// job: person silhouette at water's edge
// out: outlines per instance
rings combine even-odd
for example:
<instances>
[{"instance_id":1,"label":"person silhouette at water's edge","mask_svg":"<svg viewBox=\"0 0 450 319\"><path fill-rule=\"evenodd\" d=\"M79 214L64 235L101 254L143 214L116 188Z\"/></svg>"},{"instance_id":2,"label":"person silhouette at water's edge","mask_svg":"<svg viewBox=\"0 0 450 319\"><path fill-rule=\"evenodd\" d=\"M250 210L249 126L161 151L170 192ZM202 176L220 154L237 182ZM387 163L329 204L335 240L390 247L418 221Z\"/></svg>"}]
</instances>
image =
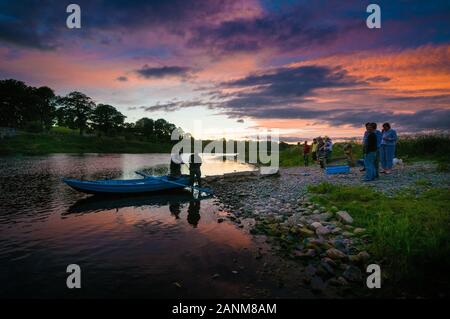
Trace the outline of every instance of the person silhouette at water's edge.
<instances>
[{"instance_id":1,"label":"person silhouette at water's edge","mask_svg":"<svg viewBox=\"0 0 450 319\"><path fill-rule=\"evenodd\" d=\"M201 187L201 170L202 160L197 151L190 155L189 163L190 181L190 185L194 185L194 182L197 182L198 187Z\"/></svg>"},{"instance_id":2,"label":"person silhouette at water's edge","mask_svg":"<svg viewBox=\"0 0 450 319\"><path fill-rule=\"evenodd\" d=\"M194 229L195 228L196 228L201 217L199 211L200 213L200 200L198 199L194 199L190 201L188 209L188 214L187 219L188 223L192 225Z\"/></svg>"}]
</instances>

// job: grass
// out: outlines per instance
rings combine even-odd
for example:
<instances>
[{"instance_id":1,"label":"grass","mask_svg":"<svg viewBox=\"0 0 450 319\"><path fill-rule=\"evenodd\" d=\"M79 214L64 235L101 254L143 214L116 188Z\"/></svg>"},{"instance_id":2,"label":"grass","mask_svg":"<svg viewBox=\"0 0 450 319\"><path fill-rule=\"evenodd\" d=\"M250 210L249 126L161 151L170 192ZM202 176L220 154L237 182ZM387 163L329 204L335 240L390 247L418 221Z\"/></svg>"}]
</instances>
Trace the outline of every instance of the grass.
<instances>
[{"instance_id":1,"label":"grass","mask_svg":"<svg viewBox=\"0 0 450 319\"><path fill-rule=\"evenodd\" d=\"M450 135L436 135L409 136L400 138L397 144L396 157L403 159L404 162L431 161L438 162L438 171L450 171L450 166L447 159L450 158ZM280 150L280 167L289 167L303 165L303 160L302 151L298 145L288 145ZM345 163L343 148L346 142L338 142L333 145L332 161L332 165ZM362 144L353 142L353 156L355 160L363 158Z\"/></svg>"},{"instance_id":2,"label":"grass","mask_svg":"<svg viewBox=\"0 0 450 319\"><path fill-rule=\"evenodd\" d=\"M87 136L81 136L66 131L64 134L39 134L23 133L11 138L0 140L0 154L17 154L32 155L56 153L168 153L171 149L171 144L165 143L159 143L130 140L126 140L122 138Z\"/></svg>"},{"instance_id":3,"label":"grass","mask_svg":"<svg viewBox=\"0 0 450 319\"><path fill-rule=\"evenodd\" d=\"M403 158L410 161L423 160L434 160L440 162L444 162L449 158L450 152L450 139L449 135L442 135L437 134L433 135L426 135L401 138L397 144L397 153L399 158Z\"/></svg>"},{"instance_id":4,"label":"grass","mask_svg":"<svg viewBox=\"0 0 450 319\"><path fill-rule=\"evenodd\" d=\"M402 192L390 197L367 188L344 186L338 186L327 183L323 183L318 185L309 187L309 191L312 195L312 200L328 208L335 206L339 209L348 211L354 219L354 225L366 228L371 240L367 247L370 253L378 260L383 260L388 267L390 278L396 281L427 280L431 278L438 279L437 284L449 284L439 280L439 274L443 274L444 278L448 278L446 272L450 267L450 216L448 209L450 202L450 190L437 188L425 190L421 195L416 195L411 191ZM426 181L418 181L420 185Z\"/></svg>"},{"instance_id":5,"label":"grass","mask_svg":"<svg viewBox=\"0 0 450 319\"><path fill-rule=\"evenodd\" d=\"M51 128L51 132L53 133L60 134L68 134L79 135L79 130L77 129L71 129L67 127L55 126Z\"/></svg>"}]
</instances>

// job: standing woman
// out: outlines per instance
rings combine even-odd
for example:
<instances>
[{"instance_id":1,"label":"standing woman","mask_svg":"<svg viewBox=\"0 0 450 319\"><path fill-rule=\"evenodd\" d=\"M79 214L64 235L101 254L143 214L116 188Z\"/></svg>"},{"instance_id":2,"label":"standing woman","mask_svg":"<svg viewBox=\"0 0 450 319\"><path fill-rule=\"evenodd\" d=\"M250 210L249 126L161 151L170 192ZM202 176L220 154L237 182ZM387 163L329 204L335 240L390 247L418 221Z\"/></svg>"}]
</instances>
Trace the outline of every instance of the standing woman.
<instances>
[{"instance_id":1,"label":"standing woman","mask_svg":"<svg viewBox=\"0 0 450 319\"><path fill-rule=\"evenodd\" d=\"M317 161L317 151L318 145L316 137L315 139L314 137L311 147L312 160L315 162Z\"/></svg>"},{"instance_id":2,"label":"standing woman","mask_svg":"<svg viewBox=\"0 0 450 319\"><path fill-rule=\"evenodd\" d=\"M395 155L395 151L397 139L397 135L396 131L392 129L389 123L384 123L382 132L381 151L381 163L382 169L381 173L390 174L393 166L393 160Z\"/></svg>"}]
</instances>

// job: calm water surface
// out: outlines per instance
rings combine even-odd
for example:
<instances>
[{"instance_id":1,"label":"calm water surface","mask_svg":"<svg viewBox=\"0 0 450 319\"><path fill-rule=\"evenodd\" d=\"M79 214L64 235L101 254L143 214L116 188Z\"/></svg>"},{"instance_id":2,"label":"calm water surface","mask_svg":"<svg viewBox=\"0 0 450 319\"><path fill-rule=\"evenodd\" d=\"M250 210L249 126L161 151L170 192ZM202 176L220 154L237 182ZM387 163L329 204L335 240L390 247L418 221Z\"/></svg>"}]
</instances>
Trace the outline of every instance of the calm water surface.
<instances>
[{"instance_id":1,"label":"calm water surface","mask_svg":"<svg viewBox=\"0 0 450 319\"><path fill-rule=\"evenodd\" d=\"M0 157L0 297L27 297L36 298L59 297L69 298L86 297L238 297L246 285L255 280L255 270L258 265L254 257L251 237L240 229L227 222L218 223L217 218L221 213L214 198L195 200L189 192L182 191L172 194L159 194L129 197L103 198L78 193L61 182L62 177L91 179L106 178L137 178L134 170L144 170L157 174L164 174L167 170L168 154L131 155L127 154L101 155L96 154L78 155L57 154L37 157ZM203 175L210 175L253 169L246 165L213 157L204 157ZM82 289L66 289L66 266L73 263L80 265L82 272ZM221 275L212 280L215 274Z\"/></svg>"}]
</instances>

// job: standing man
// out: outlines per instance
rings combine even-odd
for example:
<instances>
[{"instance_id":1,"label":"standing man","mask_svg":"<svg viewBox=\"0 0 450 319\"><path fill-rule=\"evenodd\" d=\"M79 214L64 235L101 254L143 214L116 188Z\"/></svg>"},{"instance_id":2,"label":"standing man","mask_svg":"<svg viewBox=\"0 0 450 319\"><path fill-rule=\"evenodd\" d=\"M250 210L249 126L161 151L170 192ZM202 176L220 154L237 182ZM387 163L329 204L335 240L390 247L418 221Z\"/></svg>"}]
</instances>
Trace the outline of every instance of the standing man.
<instances>
[{"instance_id":1,"label":"standing man","mask_svg":"<svg viewBox=\"0 0 450 319\"><path fill-rule=\"evenodd\" d=\"M366 125L365 126L366 130L364 134L362 142L363 151L364 153L365 145L367 142L368 132L368 128L371 124L372 123L368 122L364 124ZM359 170L362 172L365 171L365 166Z\"/></svg>"},{"instance_id":2,"label":"standing man","mask_svg":"<svg viewBox=\"0 0 450 319\"><path fill-rule=\"evenodd\" d=\"M380 149L382 141L382 133L377 128L377 124L375 123L371 123L374 128L374 133L376 134L377 140L377 154L375 162L375 173L376 171L375 177L378 178L379 178L379 174L380 158Z\"/></svg>"},{"instance_id":3,"label":"standing man","mask_svg":"<svg viewBox=\"0 0 450 319\"><path fill-rule=\"evenodd\" d=\"M324 169L326 164L326 146L324 141L322 137L318 137L317 140L318 143L317 148L317 156L319 164L322 169Z\"/></svg>"},{"instance_id":4,"label":"standing man","mask_svg":"<svg viewBox=\"0 0 450 319\"><path fill-rule=\"evenodd\" d=\"M366 126L367 132L367 137L366 141L364 145L364 157L365 173L365 177L362 181L373 181L376 177L375 162L378 148L377 147L377 138L374 127L371 122Z\"/></svg>"},{"instance_id":5,"label":"standing man","mask_svg":"<svg viewBox=\"0 0 450 319\"><path fill-rule=\"evenodd\" d=\"M306 140L303 146L303 154L304 164L306 168L309 164L309 154L311 150L310 144L309 146Z\"/></svg>"},{"instance_id":6,"label":"standing man","mask_svg":"<svg viewBox=\"0 0 450 319\"><path fill-rule=\"evenodd\" d=\"M172 153L171 156L170 165L170 169L169 178L172 179L176 179L180 177L181 175L181 166L183 163L182 156L181 158L182 152L181 148L179 151L179 152Z\"/></svg>"},{"instance_id":7,"label":"standing man","mask_svg":"<svg viewBox=\"0 0 450 319\"><path fill-rule=\"evenodd\" d=\"M199 188L200 186L201 188L201 170L200 168L202 164L202 160L197 151L193 151L195 152L190 156L189 164L190 180L191 185L193 185L196 180Z\"/></svg>"}]
</instances>

